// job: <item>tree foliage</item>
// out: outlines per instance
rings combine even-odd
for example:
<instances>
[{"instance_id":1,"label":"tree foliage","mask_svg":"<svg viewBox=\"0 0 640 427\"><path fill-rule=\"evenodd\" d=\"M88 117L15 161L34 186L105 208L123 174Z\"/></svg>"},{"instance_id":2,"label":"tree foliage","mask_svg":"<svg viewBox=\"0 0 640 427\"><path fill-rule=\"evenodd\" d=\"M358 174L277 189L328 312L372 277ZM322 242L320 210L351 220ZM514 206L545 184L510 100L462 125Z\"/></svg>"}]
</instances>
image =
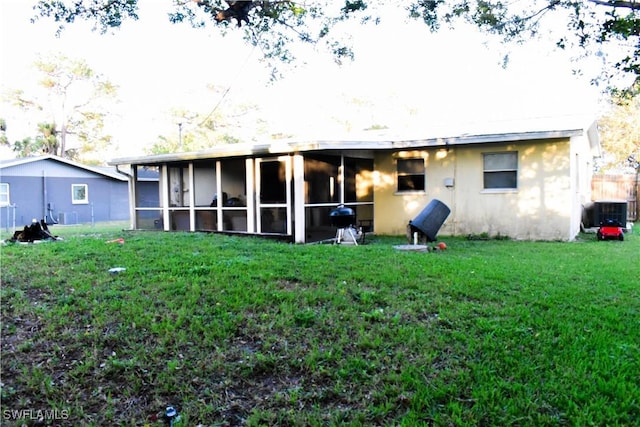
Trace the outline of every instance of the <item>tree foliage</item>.
<instances>
[{"instance_id":1,"label":"tree foliage","mask_svg":"<svg viewBox=\"0 0 640 427\"><path fill-rule=\"evenodd\" d=\"M60 143L57 134L56 125L53 123L38 123L38 132L35 138L29 137L24 138L23 140L17 141L13 144L13 150L23 157L42 154L47 154L60 155ZM76 153L68 153L67 158L74 158Z\"/></svg>"},{"instance_id":2,"label":"tree foliage","mask_svg":"<svg viewBox=\"0 0 640 427\"><path fill-rule=\"evenodd\" d=\"M147 154L159 154L180 152L199 151L213 146L237 143L241 141L255 141L266 133L266 125L260 117L258 107L252 104L234 103L227 103L225 97L227 91L220 87L210 86L209 88L219 100L211 110L198 112L182 109L176 109L172 111L173 121L176 125L176 133L172 135L161 135L155 143L147 150Z\"/></svg>"},{"instance_id":3,"label":"tree foliage","mask_svg":"<svg viewBox=\"0 0 640 427\"><path fill-rule=\"evenodd\" d=\"M640 95L617 94L611 98L609 111L598 121L601 139L604 152L604 162L599 169L603 172L618 172L628 170L634 170L640 173ZM634 93L638 93L639 88L635 88Z\"/></svg>"},{"instance_id":4,"label":"tree foliage","mask_svg":"<svg viewBox=\"0 0 640 427\"><path fill-rule=\"evenodd\" d=\"M618 73L629 74L637 80L640 75L640 2L615 0L538 0L511 2L496 0L412 0L408 2L398 2L396 7L406 8L408 17L421 20L434 32L444 25L453 26L461 22L471 23L488 32L496 34L508 42L520 42L538 35L544 21L554 16L567 24L562 35L558 35L557 46L563 48L578 46L601 55L603 46L614 46L615 53L602 77L609 79ZM344 0L340 2L321 0L299 2L290 1L174 0L174 9L168 18L173 22L188 22L197 27L217 22L222 31L241 30L247 42L260 48L267 59L288 62L295 60L293 45L297 42L324 44L338 61L353 57L354 53L348 44L335 35L334 27L343 22L355 20L359 23L384 19L384 0ZM138 20L138 0L77 0L73 1L41 0L35 6L38 16L51 18L59 24L59 30L78 19L91 21L96 29L103 32L122 25L125 20Z\"/></svg>"},{"instance_id":5,"label":"tree foliage","mask_svg":"<svg viewBox=\"0 0 640 427\"><path fill-rule=\"evenodd\" d=\"M9 145L8 139L6 135L7 126L6 125L6 121L4 118L0 118L0 146L4 146Z\"/></svg>"},{"instance_id":6,"label":"tree foliage","mask_svg":"<svg viewBox=\"0 0 640 427\"><path fill-rule=\"evenodd\" d=\"M10 101L25 112L39 119L36 137L27 137L13 144L13 150L23 156L44 153L77 160L103 150L110 144L111 137L104 134L104 124L107 111L104 103L116 97L117 88L103 77L97 74L82 60L75 60L62 55L36 61L35 66L40 76L38 88L28 93L21 89L15 89L9 96Z\"/></svg>"}]
</instances>

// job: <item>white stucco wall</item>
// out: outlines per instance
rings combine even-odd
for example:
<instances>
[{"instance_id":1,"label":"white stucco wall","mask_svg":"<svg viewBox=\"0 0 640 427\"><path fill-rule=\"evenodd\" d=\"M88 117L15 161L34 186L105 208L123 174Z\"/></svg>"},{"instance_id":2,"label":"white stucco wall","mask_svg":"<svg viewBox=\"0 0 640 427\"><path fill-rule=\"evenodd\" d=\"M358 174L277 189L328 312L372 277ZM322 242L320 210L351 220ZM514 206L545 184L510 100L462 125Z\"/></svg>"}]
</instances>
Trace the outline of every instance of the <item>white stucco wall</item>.
<instances>
[{"instance_id":1,"label":"white stucco wall","mask_svg":"<svg viewBox=\"0 0 640 427\"><path fill-rule=\"evenodd\" d=\"M566 138L557 140L461 146L447 150L430 149L411 153L412 157L420 153L426 160L426 191L418 193L397 193L395 156L404 155L400 152L379 153L376 157L375 208L375 232L381 234L405 234L407 222L416 217L432 199L439 199L451 209L451 213L440 231L439 235L462 235L486 233L492 236L501 235L516 239L539 240L571 240L579 230L580 200L583 196L582 184L586 178L586 166L576 152L583 143ZM516 151L518 155L518 188L514 190L483 190L483 153ZM454 178L454 187L448 189L445 185L445 178ZM575 175L578 168L583 168L584 179Z\"/></svg>"},{"instance_id":2,"label":"white stucco wall","mask_svg":"<svg viewBox=\"0 0 640 427\"><path fill-rule=\"evenodd\" d=\"M591 148L585 136L577 136L571 138L570 145L572 161L571 165L572 201L572 212L570 228L570 235L575 236L581 230L582 217L582 213L585 206L591 202L592 198L591 181L592 183L594 165L593 159L595 154Z\"/></svg>"}]
</instances>

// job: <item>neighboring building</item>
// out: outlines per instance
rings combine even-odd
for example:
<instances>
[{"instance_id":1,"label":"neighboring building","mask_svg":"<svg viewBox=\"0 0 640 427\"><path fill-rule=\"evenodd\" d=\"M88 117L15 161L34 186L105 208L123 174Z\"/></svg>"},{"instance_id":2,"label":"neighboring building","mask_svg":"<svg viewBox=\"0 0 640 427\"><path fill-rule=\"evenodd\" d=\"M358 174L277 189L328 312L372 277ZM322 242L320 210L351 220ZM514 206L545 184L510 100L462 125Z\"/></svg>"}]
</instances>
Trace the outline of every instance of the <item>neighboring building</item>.
<instances>
[{"instance_id":1,"label":"neighboring building","mask_svg":"<svg viewBox=\"0 0 640 427\"><path fill-rule=\"evenodd\" d=\"M45 218L48 223L70 224L129 220L130 210L128 192L128 178L112 167L106 168L87 166L52 155L36 156L0 161L0 225L6 228L14 226L20 228L31 223L32 219L40 220Z\"/></svg>"},{"instance_id":2,"label":"neighboring building","mask_svg":"<svg viewBox=\"0 0 640 427\"><path fill-rule=\"evenodd\" d=\"M584 203L589 203L593 157L599 155L600 145L596 123L570 123L566 117L564 122L545 120L502 123L498 129L483 123L484 129L430 132L417 139L393 138L385 135L344 140L281 141L252 145L225 145L198 152L115 159L111 163L122 168L130 166L133 228L144 229L232 232L288 236L297 243L317 241L335 236L335 229L330 226L329 212L340 203L354 209L358 222L371 225L376 234L405 235L408 222L416 217L432 199L439 199L452 211L439 233L445 235L490 234L530 240L571 240L579 233ZM153 203L140 197L141 173L154 170L160 177L159 196Z\"/></svg>"}]
</instances>

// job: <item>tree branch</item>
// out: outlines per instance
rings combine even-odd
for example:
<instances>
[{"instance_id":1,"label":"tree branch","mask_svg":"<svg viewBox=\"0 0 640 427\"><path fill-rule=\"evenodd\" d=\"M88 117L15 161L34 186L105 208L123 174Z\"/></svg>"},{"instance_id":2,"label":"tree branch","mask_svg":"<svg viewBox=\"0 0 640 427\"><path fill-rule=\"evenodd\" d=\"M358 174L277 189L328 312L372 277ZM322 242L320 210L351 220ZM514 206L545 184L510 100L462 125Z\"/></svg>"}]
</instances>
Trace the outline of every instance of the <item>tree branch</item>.
<instances>
[{"instance_id":1,"label":"tree branch","mask_svg":"<svg viewBox=\"0 0 640 427\"><path fill-rule=\"evenodd\" d=\"M632 0L631 1L627 1L609 0L611 1L603 0L588 0L588 1L597 5L608 6L618 8L627 8L633 10L640 10L640 2Z\"/></svg>"}]
</instances>

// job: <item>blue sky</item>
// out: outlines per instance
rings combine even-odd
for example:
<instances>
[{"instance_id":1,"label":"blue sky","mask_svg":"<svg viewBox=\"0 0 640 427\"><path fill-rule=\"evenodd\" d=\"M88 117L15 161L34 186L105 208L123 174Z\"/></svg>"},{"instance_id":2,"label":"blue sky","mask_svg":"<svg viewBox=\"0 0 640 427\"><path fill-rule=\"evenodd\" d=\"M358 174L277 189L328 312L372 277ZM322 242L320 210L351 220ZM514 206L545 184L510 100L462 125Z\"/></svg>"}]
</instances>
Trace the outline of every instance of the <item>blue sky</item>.
<instances>
[{"instance_id":1,"label":"blue sky","mask_svg":"<svg viewBox=\"0 0 640 427\"><path fill-rule=\"evenodd\" d=\"M589 84L590 74L578 78L571 72L577 65L571 62L567 53L553 50L553 40L534 41L510 49L510 62L506 69L499 64L509 48L495 43L470 27L430 34L423 24L404 22L397 8L393 12L398 16L376 27L351 27L357 61L339 67L325 54L310 47L300 47L301 60L279 82L268 84L269 71L260 61L259 51L243 44L238 35L220 36L214 26L195 30L186 25L171 25L165 17L171 0L141 0L141 21L127 23L112 36L92 32L86 23L74 23L58 38L54 37L55 27L50 21L30 22L32 0L3 0L0 4L2 90L27 87L34 84L32 64L40 54L62 52L68 56L85 59L91 67L118 85L121 102L114 110L111 125L116 145L112 156L140 155L144 147L152 144L158 135L177 134L177 126L168 112L175 107L207 112L220 101L220 95L207 89L210 84L229 90L225 98L228 102L258 104L272 131L317 138L362 129L373 124L387 125L396 131L419 132L421 128L446 122L497 121L565 114L597 115L599 92ZM3 115L9 119L9 140L23 138L33 127L33 117L3 108Z\"/></svg>"}]
</instances>

